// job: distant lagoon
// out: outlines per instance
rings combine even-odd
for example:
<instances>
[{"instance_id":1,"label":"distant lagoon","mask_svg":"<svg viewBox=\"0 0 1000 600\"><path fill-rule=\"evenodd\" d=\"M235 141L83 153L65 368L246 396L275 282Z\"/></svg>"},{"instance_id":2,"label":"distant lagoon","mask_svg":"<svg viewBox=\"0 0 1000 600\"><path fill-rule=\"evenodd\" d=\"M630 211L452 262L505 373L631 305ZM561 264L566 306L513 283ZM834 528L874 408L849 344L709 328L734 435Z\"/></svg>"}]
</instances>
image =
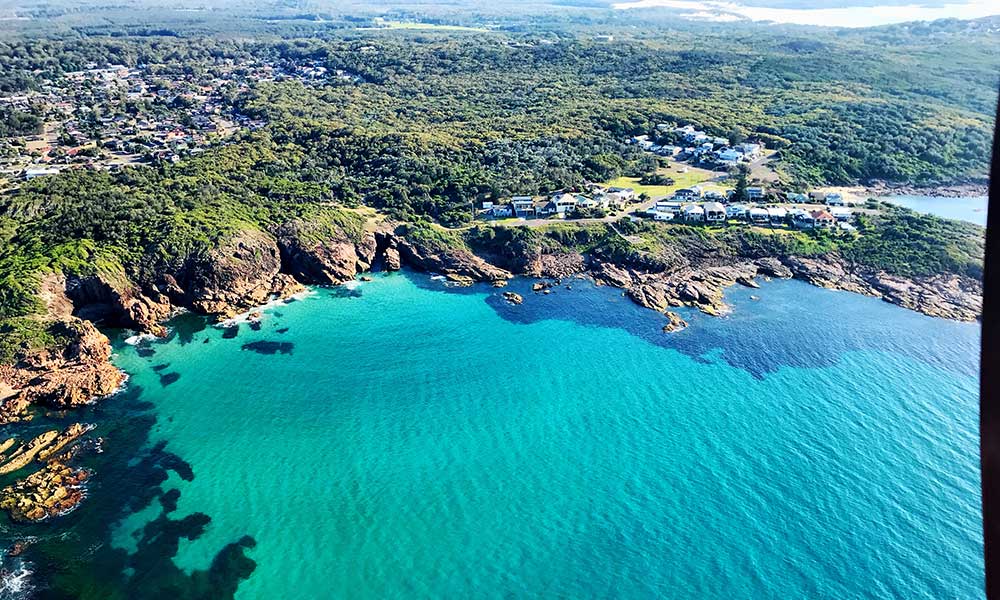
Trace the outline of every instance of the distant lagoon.
<instances>
[{"instance_id":1,"label":"distant lagoon","mask_svg":"<svg viewBox=\"0 0 1000 600\"><path fill-rule=\"evenodd\" d=\"M986 227L988 200L987 196L963 197L941 197L931 196L901 195L882 197L878 199L907 207L921 213L932 214L940 217L970 222Z\"/></svg>"},{"instance_id":2,"label":"distant lagoon","mask_svg":"<svg viewBox=\"0 0 1000 600\"><path fill-rule=\"evenodd\" d=\"M680 16L691 19L722 22L745 20L790 24L858 28L916 21L928 21L948 18L973 19L1000 14L1000 3L995 0L976 0L932 6L914 4L893 6L885 5L878 6L829 8L777 8L753 6L729 2L686 0L630 0L613 4L615 9L650 8L658 7L688 11Z\"/></svg>"}]
</instances>

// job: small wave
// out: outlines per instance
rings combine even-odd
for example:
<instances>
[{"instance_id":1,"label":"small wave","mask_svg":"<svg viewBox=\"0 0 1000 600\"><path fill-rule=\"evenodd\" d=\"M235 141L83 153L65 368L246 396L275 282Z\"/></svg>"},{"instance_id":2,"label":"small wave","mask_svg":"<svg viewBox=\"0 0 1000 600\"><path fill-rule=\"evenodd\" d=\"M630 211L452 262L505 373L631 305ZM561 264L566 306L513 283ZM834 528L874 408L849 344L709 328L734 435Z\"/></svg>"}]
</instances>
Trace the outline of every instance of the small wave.
<instances>
[{"instance_id":1,"label":"small wave","mask_svg":"<svg viewBox=\"0 0 1000 600\"><path fill-rule=\"evenodd\" d=\"M33 587L31 584L31 579L32 571L24 565L22 565L12 571L6 569L0 570L0 600L10 600L26 598L30 597Z\"/></svg>"},{"instance_id":2,"label":"small wave","mask_svg":"<svg viewBox=\"0 0 1000 600\"><path fill-rule=\"evenodd\" d=\"M442 275L434 275L429 278L432 280L437 281L446 280L446 276Z\"/></svg>"},{"instance_id":3,"label":"small wave","mask_svg":"<svg viewBox=\"0 0 1000 600\"><path fill-rule=\"evenodd\" d=\"M156 336L150 333L142 333L133 335L125 339L124 342L129 345L136 346L140 344L145 341L150 341L158 339Z\"/></svg>"},{"instance_id":4,"label":"small wave","mask_svg":"<svg viewBox=\"0 0 1000 600\"><path fill-rule=\"evenodd\" d=\"M342 284L345 288L349 290L353 290L359 287L361 282L357 280L350 280Z\"/></svg>"},{"instance_id":5,"label":"small wave","mask_svg":"<svg viewBox=\"0 0 1000 600\"><path fill-rule=\"evenodd\" d=\"M261 305L252 308L242 313L215 324L214 326L220 328L228 328L243 323L249 322L251 315L256 313L263 314L268 310L283 305L288 300L302 300L317 295L316 289L308 288L305 290L284 298L275 298Z\"/></svg>"}]
</instances>

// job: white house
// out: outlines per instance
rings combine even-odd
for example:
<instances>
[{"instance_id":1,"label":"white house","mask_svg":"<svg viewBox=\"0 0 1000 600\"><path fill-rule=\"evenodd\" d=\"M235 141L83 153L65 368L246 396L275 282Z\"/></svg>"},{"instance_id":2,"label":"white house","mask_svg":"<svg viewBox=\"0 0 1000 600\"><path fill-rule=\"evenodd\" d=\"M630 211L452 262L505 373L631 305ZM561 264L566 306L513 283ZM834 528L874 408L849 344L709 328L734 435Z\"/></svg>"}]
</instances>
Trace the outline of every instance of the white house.
<instances>
[{"instance_id":1,"label":"white house","mask_svg":"<svg viewBox=\"0 0 1000 600\"><path fill-rule=\"evenodd\" d=\"M752 223L759 224L768 224L770 216L766 209L758 207L754 207L749 210L749 219Z\"/></svg>"},{"instance_id":2,"label":"white house","mask_svg":"<svg viewBox=\"0 0 1000 600\"><path fill-rule=\"evenodd\" d=\"M577 206L578 202L578 198L572 194L566 193L557 194L551 199L555 206L555 212L559 214L564 214Z\"/></svg>"},{"instance_id":3,"label":"white house","mask_svg":"<svg viewBox=\"0 0 1000 600\"><path fill-rule=\"evenodd\" d=\"M787 213L786 209L779 207L773 207L767 209L769 220L772 225L776 225L785 224L787 217Z\"/></svg>"},{"instance_id":4,"label":"white house","mask_svg":"<svg viewBox=\"0 0 1000 600\"><path fill-rule=\"evenodd\" d=\"M706 221L716 223L725 221L726 217L726 208L721 203L715 202L707 202L702 207L704 211Z\"/></svg>"},{"instance_id":5,"label":"white house","mask_svg":"<svg viewBox=\"0 0 1000 600\"><path fill-rule=\"evenodd\" d=\"M654 220L659 221L668 221L673 220L675 216L673 212L670 212L655 210L652 214Z\"/></svg>"},{"instance_id":6,"label":"white house","mask_svg":"<svg viewBox=\"0 0 1000 600\"><path fill-rule=\"evenodd\" d=\"M654 207L657 212L668 212L675 215L681 212L682 208L681 203L664 200L658 200Z\"/></svg>"},{"instance_id":7,"label":"white house","mask_svg":"<svg viewBox=\"0 0 1000 600\"><path fill-rule=\"evenodd\" d=\"M845 206L845 202L841 193L828 193L825 199L825 203L829 206Z\"/></svg>"},{"instance_id":8,"label":"white house","mask_svg":"<svg viewBox=\"0 0 1000 600\"><path fill-rule=\"evenodd\" d=\"M58 174L60 172L59 169L51 168L30 168L25 171L25 179L30 180L39 177Z\"/></svg>"},{"instance_id":9,"label":"white house","mask_svg":"<svg viewBox=\"0 0 1000 600\"><path fill-rule=\"evenodd\" d=\"M762 154L763 150L762 146L760 144L750 143L743 143L735 146L735 149L739 151L750 160L752 160L758 157Z\"/></svg>"},{"instance_id":10,"label":"white house","mask_svg":"<svg viewBox=\"0 0 1000 600\"><path fill-rule=\"evenodd\" d=\"M690 222L701 222L705 220L705 211L701 206L694 204L689 204L684 206L682 210L683 214L684 220Z\"/></svg>"},{"instance_id":11,"label":"white house","mask_svg":"<svg viewBox=\"0 0 1000 600\"><path fill-rule=\"evenodd\" d=\"M746 189L747 197L752 200L758 200L764 198L765 194L764 188L760 187L749 187Z\"/></svg>"},{"instance_id":12,"label":"white house","mask_svg":"<svg viewBox=\"0 0 1000 600\"><path fill-rule=\"evenodd\" d=\"M620 200L624 202L632 202L635 198L635 192L633 188L611 187L607 190L609 194L617 194Z\"/></svg>"},{"instance_id":13,"label":"white house","mask_svg":"<svg viewBox=\"0 0 1000 600\"><path fill-rule=\"evenodd\" d=\"M731 204L726 206L726 217L731 219L736 218L741 218L746 214L747 210L744 205L736 204Z\"/></svg>"},{"instance_id":14,"label":"white house","mask_svg":"<svg viewBox=\"0 0 1000 600\"><path fill-rule=\"evenodd\" d=\"M816 228L830 229L830 228L834 227L835 219L830 213L824 210L820 210L818 211L813 211L811 214L814 220Z\"/></svg>"}]
</instances>

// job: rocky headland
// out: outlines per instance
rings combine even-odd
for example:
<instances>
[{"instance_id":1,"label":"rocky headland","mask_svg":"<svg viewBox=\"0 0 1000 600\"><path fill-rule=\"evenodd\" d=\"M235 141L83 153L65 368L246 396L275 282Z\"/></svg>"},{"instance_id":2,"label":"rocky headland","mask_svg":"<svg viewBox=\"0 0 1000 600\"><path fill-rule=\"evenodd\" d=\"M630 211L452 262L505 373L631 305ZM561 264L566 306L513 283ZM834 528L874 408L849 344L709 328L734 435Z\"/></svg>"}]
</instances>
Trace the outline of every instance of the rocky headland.
<instances>
[{"instance_id":1,"label":"rocky headland","mask_svg":"<svg viewBox=\"0 0 1000 600\"><path fill-rule=\"evenodd\" d=\"M489 233L489 240L479 231L464 235L431 226L418 227L377 221L357 230L325 224L322 228L296 219L270 230L240 230L213 249L165 263L148 260L129 273L83 277L56 273L46 276L40 293L58 343L41 350L25 351L14 364L0 365L0 425L30 420L39 408L64 409L90 403L119 389L126 377L110 363L111 345L95 324L124 327L159 336L165 335L164 321L180 309L224 319L303 289L304 285L336 285L372 269L397 270L404 267L441 274L458 286L484 281L500 287L516 275L539 278L535 293L546 294L563 278L585 276L600 284L617 287L636 303L665 315L664 332L682 330L687 324L671 309L686 305L714 315L725 313L724 289L733 285L757 287L759 278L796 278L814 285L869 295L933 316L972 322L980 316L983 284L977 279L957 274L941 274L929 277L905 277L854 264L835 252L819 255L769 254L758 249L723 250L695 236L679 244L651 246L603 225L576 232L572 239L515 231ZM40 520L69 510L84 497L83 484L89 474L68 464L73 454L57 451L78 441L88 429L77 426L64 432L47 432L22 445L13 439L0 445L0 475L19 471L37 463L45 466L0 491L0 506L19 519ZM514 306L526 301L518 294L506 291L502 296Z\"/></svg>"}]
</instances>

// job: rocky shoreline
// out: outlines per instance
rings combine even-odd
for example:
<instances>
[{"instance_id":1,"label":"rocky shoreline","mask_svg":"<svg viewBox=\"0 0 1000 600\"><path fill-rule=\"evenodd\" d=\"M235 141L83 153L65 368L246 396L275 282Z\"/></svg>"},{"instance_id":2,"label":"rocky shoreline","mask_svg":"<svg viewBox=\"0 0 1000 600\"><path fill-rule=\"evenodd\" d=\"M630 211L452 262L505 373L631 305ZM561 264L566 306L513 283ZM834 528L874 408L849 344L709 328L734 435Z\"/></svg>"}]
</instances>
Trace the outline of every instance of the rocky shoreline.
<instances>
[{"instance_id":1,"label":"rocky shoreline","mask_svg":"<svg viewBox=\"0 0 1000 600\"><path fill-rule=\"evenodd\" d=\"M988 182L964 182L923 187L910 184L894 184L880 181L870 183L863 188L867 195L877 197L881 196L898 195L932 196L952 198L984 196L988 195Z\"/></svg>"},{"instance_id":2,"label":"rocky shoreline","mask_svg":"<svg viewBox=\"0 0 1000 600\"><path fill-rule=\"evenodd\" d=\"M757 278L796 278L818 286L867 294L928 315L966 321L977 320L981 311L982 283L959 274L909 279L851 264L835 253L816 257L782 256L721 256L697 249L651 260L639 254L611 255L599 251L584 253L550 245L526 245L501 256L459 245L431 243L411 234L407 226L382 222L355 236L342 232L319 239L306 223L290 222L269 232L244 230L213 251L173 265L158 265L133 279L50 275L43 287L48 313L67 341L63 346L27 355L15 365L0 366L0 425L30 420L38 407L62 410L89 403L116 391L126 378L111 362L111 342L94 326L94 321L161 336L167 333L162 323L180 308L224 320L276 297L287 297L312 284L337 285L373 269L397 270L405 266L421 271L439 273L461 286L484 281L501 288L514 275L556 280L572 276L590 277L598 284L618 287L636 303L665 315L664 332L680 330L687 324L670 309L686 305L717 316L727 311L723 293L730 285L758 286ZM88 472L68 465L73 453L55 454L60 447L77 443L87 430L78 428L70 432L49 432L23 446L4 463L0 455L0 474L17 472L37 460L46 466L0 491L0 506L19 520L45 519L71 509L82 500ZM510 291L503 297L514 306L526 300ZM547 293L550 283L538 283L538 293Z\"/></svg>"}]
</instances>

